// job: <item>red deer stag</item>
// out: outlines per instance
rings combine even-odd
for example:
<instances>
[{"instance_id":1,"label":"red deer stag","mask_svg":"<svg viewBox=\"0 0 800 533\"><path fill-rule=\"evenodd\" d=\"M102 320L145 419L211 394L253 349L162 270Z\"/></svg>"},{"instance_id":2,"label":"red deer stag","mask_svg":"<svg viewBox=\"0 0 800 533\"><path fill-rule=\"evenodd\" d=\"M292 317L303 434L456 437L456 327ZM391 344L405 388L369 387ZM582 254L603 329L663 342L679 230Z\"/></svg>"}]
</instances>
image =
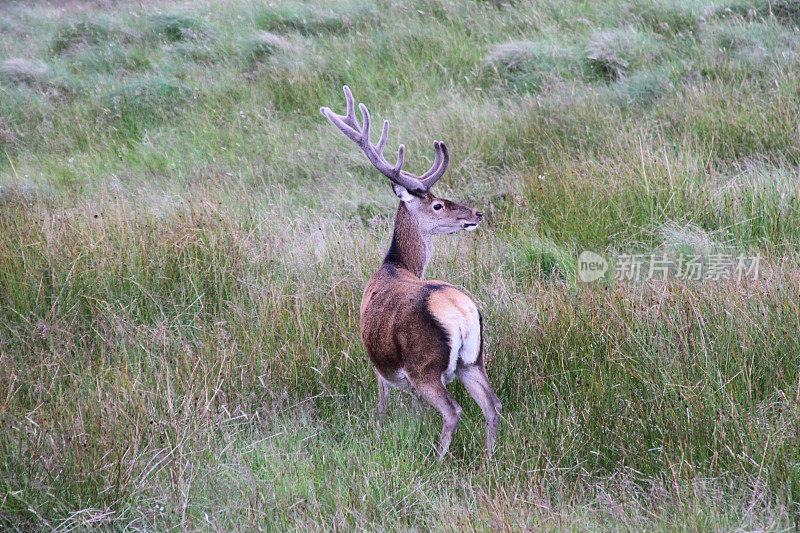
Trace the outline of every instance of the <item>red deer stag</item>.
<instances>
[{"instance_id":1,"label":"red deer stag","mask_svg":"<svg viewBox=\"0 0 800 533\"><path fill-rule=\"evenodd\" d=\"M366 107L361 103L362 125L356 120L353 97L348 87L344 86L347 108L346 115L337 115L325 106L319 110L363 151L371 163L390 180L395 193L400 200L391 245L382 265L367 283L360 307L360 333L367 352L376 370L379 392L378 411L381 416L385 415L391 386L403 389L413 389L440 412L444 420L438 453L439 462L444 458L463 410L445 386L458 377L480 407L486 420L486 454L491 458L498 429L501 405L487 378L483 354L482 317L471 298L453 285L440 281L425 281L421 279L431 256L433 235L475 229L483 217L479 211L433 195L429 190L443 176L449 161L448 150L443 142L434 142L435 158L431 168L419 177L402 169L404 161L404 146L400 144L396 165L389 164L383 155L388 135L388 121L384 121L382 133L377 146L370 142L370 116Z\"/></svg>"}]
</instances>

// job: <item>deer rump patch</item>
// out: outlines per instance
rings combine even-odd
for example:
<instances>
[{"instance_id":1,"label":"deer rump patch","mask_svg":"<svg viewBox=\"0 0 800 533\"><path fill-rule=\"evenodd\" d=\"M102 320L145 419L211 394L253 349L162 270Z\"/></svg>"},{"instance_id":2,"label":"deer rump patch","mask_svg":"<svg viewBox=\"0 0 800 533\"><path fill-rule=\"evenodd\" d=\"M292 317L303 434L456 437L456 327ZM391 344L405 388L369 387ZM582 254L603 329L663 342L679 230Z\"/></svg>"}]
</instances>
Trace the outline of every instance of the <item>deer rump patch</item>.
<instances>
[{"instance_id":1,"label":"deer rump patch","mask_svg":"<svg viewBox=\"0 0 800 533\"><path fill-rule=\"evenodd\" d=\"M481 343L481 333L480 315L474 302L466 295L454 287L448 286L441 290L432 292L428 299L428 309L431 314L447 334L450 351L448 363L446 368L442 375L442 380L444 384L450 383L455 377L456 371L459 365L471 366L479 362Z\"/></svg>"}]
</instances>

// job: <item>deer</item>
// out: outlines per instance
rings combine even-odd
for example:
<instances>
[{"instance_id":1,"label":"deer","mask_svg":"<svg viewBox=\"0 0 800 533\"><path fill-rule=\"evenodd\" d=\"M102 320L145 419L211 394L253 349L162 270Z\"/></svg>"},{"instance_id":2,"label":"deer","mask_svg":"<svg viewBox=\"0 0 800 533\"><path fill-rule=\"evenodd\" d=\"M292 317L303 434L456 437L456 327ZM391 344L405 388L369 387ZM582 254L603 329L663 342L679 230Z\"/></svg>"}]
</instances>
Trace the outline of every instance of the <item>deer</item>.
<instances>
[{"instance_id":1,"label":"deer","mask_svg":"<svg viewBox=\"0 0 800 533\"><path fill-rule=\"evenodd\" d=\"M444 175L449 163L449 152L444 142L434 141L434 161L428 171L419 176L403 170L405 146L399 145L396 164L390 164L383 155L388 137L389 122L384 120L381 137L376 145L371 143L370 134L371 118L365 104L358 104L363 120L360 126L355 114L354 100L349 87L345 85L346 115L339 115L326 107L319 108L322 114L361 149L371 164L387 178L399 200L390 247L380 267L367 282L360 305L360 335L378 380L378 416L384 419L392 387L410 391L437 409L444 420L437 452L437 462L444 460L463 411L446 386L457 377L481 409L486 423L486 457L492 459L501 413L501 404L487 377L484 354L483 319L473 299L462 290L444 281L422 279L433 252L432 237L436 235L475 230L484 216L480 211L434 195L430 189Z\"/></svg>"}]
</instances>

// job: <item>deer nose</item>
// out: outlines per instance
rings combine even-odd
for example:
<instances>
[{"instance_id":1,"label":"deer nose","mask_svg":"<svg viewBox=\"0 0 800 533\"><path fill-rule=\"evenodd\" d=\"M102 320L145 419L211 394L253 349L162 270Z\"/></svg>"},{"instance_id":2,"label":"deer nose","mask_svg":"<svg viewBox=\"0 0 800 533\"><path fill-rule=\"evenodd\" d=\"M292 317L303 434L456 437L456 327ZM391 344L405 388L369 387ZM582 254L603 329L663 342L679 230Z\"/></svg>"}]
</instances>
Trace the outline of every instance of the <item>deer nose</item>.
<instances>
[{"instance_id":1,"label":"deer nose","mask_svg":"<svg viewBox=\"0 0 800 533\"><path fill-rule=\"evenodd\" d=\"M481 219L482 221L483 215L480 211L479 212L478 210L475 214L480 222Z\"/></svg>"}]
</instances>

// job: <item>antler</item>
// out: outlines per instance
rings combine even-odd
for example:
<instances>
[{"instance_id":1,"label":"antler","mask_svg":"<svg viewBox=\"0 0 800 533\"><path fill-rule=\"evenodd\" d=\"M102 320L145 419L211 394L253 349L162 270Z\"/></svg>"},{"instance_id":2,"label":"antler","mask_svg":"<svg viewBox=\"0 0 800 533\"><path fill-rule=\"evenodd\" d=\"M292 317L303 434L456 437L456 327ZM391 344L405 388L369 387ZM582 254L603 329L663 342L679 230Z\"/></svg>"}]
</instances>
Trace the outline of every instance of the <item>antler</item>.
<instances>
[{"instance_id":1,"label":"antler","mask_svg":"<svg viewBox=\"0 0 800 533\"><path fill-rule=\"evenodd\" d=\"M444 142L434 141L435 154L434 161L430 169L421 176L417 176L401 169L404 162L404 145L399 145L397 161L393 167L384 157L383 153L388 136L388 121L384 121L381 137L377 145L370 144L370 115L364 104L358 104L361 112L363 127L359 126L355 115L353 95L346 84L343 88L347 104L346 115L337 115L325 106L320 108L321 113L325 116L349 138L359 146L373 165L394 183L403 187L411 193L417 195L424 195L442 177L449 163L449 154Z\"/></svg>"}]
</instances>

